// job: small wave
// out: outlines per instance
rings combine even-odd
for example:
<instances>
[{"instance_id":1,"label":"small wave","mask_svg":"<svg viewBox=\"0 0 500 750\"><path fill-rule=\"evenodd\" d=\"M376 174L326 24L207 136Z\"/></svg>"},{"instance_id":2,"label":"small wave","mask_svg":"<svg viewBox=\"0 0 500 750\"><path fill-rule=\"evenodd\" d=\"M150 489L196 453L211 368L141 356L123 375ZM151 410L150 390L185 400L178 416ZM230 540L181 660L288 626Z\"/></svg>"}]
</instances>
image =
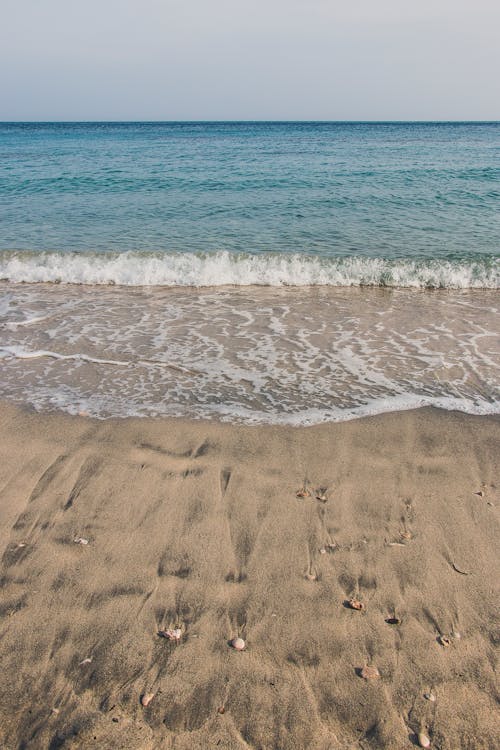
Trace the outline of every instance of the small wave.
<instances>
[{"instance_id":1,"label":"small wave","mask_svg":"<svg viewBox=\"0 0 500 750\"><path fill-rule=\"evenodd\" d=\"M364 286L405 288L500 289L500 258L486 257L465 260L428 259L423 260L371 258L367 257L319 257L301 254L235 254L224 251L204 254L184 253L79 253L2 251L0 255L0 278L15 283L58 283L92 285L195 287L239 286Z\"/></svg>"}]
</instances>

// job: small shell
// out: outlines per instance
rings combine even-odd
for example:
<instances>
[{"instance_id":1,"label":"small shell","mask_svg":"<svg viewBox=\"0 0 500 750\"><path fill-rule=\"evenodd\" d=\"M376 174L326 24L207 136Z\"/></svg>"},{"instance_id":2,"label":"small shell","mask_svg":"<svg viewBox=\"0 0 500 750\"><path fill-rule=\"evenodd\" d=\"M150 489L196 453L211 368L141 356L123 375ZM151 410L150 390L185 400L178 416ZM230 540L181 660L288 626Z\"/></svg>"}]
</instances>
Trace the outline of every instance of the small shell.
<instances>
[{"instance_id":1,"label":"small shell","mask_svg":"<svg viewBox=\"0 0 500 750\"><path fill-rule=\"evenodd\" d=\"M444 635L440 635L437 640L438 640L439 644L445 647L449 647L451 644L451 642L450 638Z\"/></svg>"},{"instance_id":2,"label":"small shell","mask_svg":"<svg viewBox=\"0 0 500 750\"><path fill-rule=\"evenodd\" d=\"M412 539L412 535L410 531L405 530L400 533L401 538L408 540Z\"/></svg>"},{"instance_id":3,"label":"small shell","mask_svg":"<svg viewBox=\"0 0 500 750\"><path fill-rule=\"evenodd\" d=\"M79 537L75 537L73 541L74 541L74 543L83 545L87 545L89 544L89 540L85 538Z\"/></svg>"},{"instance_id":4,"label":"small shell","mask_svg":"<svg viewBox=\"0 0 500 750\"><path fill-rule=\"evenodd\" d=\"M158 631L158 635L172 641L179 641L182 636L182 631L179 627L174 629L170 629L162 630Z\"/></svg>"},{"instance_id":5,"label":"small shell","mask_svg":"<svg viewBox=\"0 0 500 750\"><path fill-rule=\"evenodd\" d=\"M323 555L326 554L327 551L325 547L323 547L319 549L319 553Z\"/></svg>"},{"instance_id":6,"label":"small shell","mask_svg":"<svg viewBox=\"0 0 500 750\"><path fill-rule=\"evenodd\" d=\"M144 693L141 697L140 702L143 707L147 707L151 702L155 696L155 693Z\"/></svg>"},{"instance_id":7,"label":"small shell","mask_svg":"<svg viewBox=\"0 0 500 750\"><path fill-rule=\"evenodd\" d=\"M474 493L475 494L480 497L484 497L484 493L485 494L483 490L480 490Z\"/></svg>"},{"instance_id":8,"label":"small shell","mask_svg":"<svg viewBox=\"0 0 500 750\"><path fill-rule=\"evenodd\" d=\"M322 488L318 488L315 492L315 496L316 500L325 503L327 502L327 497L326 492L327 491Z\"/></svg>"},{"instance_id":9,"label":"small shell","mask_svg":"<svg viewBox=\"0 0 500 750\"><path fill-rule=\"evenodd\" d=\"M429 748L431 747L431 743L430 739L425 733L421 732L418 735L418 742L420 747L425 748Z\"/></svg>"},{"instance_id":10,"label":"small shell","mask_svg":"<svg viewBox=\"0 0 500 750\"><path fill-rule=\"evenodd\" d=\"M246 645L244 640L240 637L234 637L230 642L230 646L234 649L238 651L242 651L244 650Z\"/></svg>"},{"instance_id":11,"label":"small shell","mask_svg":"<svg viewBox=\"0 0 500 750\"><path fill-rule=\"evenodd\" d=\"M424 698L429 701L431 702L435 702L436 700L436 699L435 695L431 692L427 693L424 693Z\"/></svg>"},{"instance_id":12,"label":"small shell","mask_svg":"<svg viewBox=\"0 0 500 750\"><path fill-rule=\"evenodd\" d=\"M386 617L385 621L387 624L395 626L401 624L401 619L395 616L387 618Z\"/></svg>"},{"instance_id":13,"label":"small shell","mask_svg":"<svg viewBox=\"0 0 500 750\"><path fill-rule=\"evenodd\" d=\"M221 706L219 706L217 710L219 714L224 714L225 712L225 708L222 704Z\"/></svg>"},{"instance_id":14,"label":"small shell","mask_svg":"<svg viewBox=\"0 0 500 750\"><path fill-rule=\"evenodd\" d=\"M316 581L317 579L317 575L313 573L307 573L305 576L306 580L311 581Z\"/></svg>"},{"instance_id":15,"label":"small shell","mask_svg":"<svg viewBox=\"0 0 500 750\"><path fill-rule=\"evenodd\" d=\"M380 676L379 670L374 666L366 665L360 670L360 675L363 679L368 680L378 679Z\"/></svg>"},{"instance_id":16,"label":"small shell","mask_svg":"<svg viewBox=\"0 0 500 750\"><path fill-rule=\"evenodd\" d=\"M310 493L305 486L304 486L296 492L296 497L299 498L305 498L310 497Z\"/></svg>"},{"instance_id":17,"label":"small shell","mask_svg":"<svg viewBox=\"0 0 500 750\"><path fill-rule=\"evenodd\" d=\"M348 601L347 603L349 608L356 610L361 611L365 609L365 604L362 602L354 598L349 600Z\"/></svg>"},{"instance_id":18,"label":"small shell","mask_svg":"<svg viewBox=\"0 0 500 750\"><path fill-rule=\"evenodd\" d=\"M87 657L89 658L86 658L79 663L79 666L92 663L92 657Z\"/></svg>"}]
</instances>

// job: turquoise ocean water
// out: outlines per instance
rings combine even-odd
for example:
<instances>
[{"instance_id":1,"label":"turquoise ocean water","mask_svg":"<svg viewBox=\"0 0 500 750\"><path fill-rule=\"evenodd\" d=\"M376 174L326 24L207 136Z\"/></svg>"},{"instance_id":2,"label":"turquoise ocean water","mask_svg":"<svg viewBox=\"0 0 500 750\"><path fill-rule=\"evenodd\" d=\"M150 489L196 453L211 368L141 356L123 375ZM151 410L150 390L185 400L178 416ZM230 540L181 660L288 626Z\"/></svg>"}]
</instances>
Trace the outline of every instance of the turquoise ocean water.
<instances>
[{"instance_id":1,"label":"turquoise ocean water","mask_svg":"<svg viewBox=\"0 0 500 750\"><path fill-rule=\"evenodd\" d=\"M316 422L429 403L483 413L498 411L498 360L497 291L500 286L500 123L6 123L0 124L0 277L2 281L0 366L3 397L29 401L39 408L85 409L98 415L164 414L259 421Z\"/></svg>"}]
</instances>

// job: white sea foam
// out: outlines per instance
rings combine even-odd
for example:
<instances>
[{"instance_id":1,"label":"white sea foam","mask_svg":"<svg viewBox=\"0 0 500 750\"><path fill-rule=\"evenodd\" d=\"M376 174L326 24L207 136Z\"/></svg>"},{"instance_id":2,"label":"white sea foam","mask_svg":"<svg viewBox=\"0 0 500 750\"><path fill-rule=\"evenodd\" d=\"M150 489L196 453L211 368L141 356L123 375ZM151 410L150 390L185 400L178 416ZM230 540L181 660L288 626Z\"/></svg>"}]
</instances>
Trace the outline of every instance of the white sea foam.
<instances>
[{"instance_id":1,"label":"white sea foam","mask_svg":"<svg viewBox=\"0 0 500 750\"><path fill-rule=\"evenodd\" d=\"M210 254L179 253L175 254L113 253L37 253L6 251L0 253L0 278L15 283L35 283L44 282L91 285L156 286L180 287L247 286L377 286L410 288L491 289L500 288L500 259L490 258L458 261L446 260L387 260L382 258L352 257L329 258L300 254L284 254L237 255L223 251Z\"/></svg>"},{"instance_id":2,"label":"white sea foam","mask_svg":"<svg viewBox=\"0 0 500 750\"><path fill-rule=\"evenodd\" d=\"M378 289L301 288L241 287L192 290L186 287L177 289L4 283L0 285L0 397L31 404L38 409L60 408L74 414L83 411L97 417L162 416L214 419L239 422L302 425L350 419L382 412L430 405L478 414L500 413L498 329L499 298L496 290L418 293L396 288L387 293Z\"/></svg>"}]
</instances>

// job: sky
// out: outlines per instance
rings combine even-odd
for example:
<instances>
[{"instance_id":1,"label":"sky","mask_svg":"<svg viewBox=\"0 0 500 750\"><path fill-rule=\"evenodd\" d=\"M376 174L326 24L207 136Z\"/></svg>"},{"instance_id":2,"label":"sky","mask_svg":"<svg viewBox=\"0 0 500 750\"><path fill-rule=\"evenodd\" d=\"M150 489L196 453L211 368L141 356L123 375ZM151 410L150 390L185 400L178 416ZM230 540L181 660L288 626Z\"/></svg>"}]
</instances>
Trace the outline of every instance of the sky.
<instances>
[{"instance_id":1,"label":"sky","mask_svg":"<svg viewBox=\"0 0 500 750\"><path fill-rule=\"evenodd\" d=\"M0 120L500 120L500 0L255 0L0 0Z\"/></svg>"}]
</instances>

